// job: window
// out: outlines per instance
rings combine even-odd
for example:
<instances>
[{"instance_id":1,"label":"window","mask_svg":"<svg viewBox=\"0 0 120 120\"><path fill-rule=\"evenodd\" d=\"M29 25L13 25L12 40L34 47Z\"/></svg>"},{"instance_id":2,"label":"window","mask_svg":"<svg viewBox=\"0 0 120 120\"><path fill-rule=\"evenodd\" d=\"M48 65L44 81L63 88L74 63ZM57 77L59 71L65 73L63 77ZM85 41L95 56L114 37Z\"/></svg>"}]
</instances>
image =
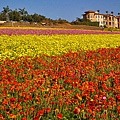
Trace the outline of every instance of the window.
<instances>
[{"instance_id":1,"label":"window","mask_svg":"<svg viewBox=\"0 0 120 120\"><path fill-rule=\"evenodd\" d=\"M106 20L106 17L104 17L104 20Z\"/></svg>"},{"instance_id":2,"label":"window","mask_svg":"<svg viewBox=\"0 0 120 120\"><path fill-rule=\"evenodd\" d=\"M112 21L114 21L114 17L112 17Z\"/></svg>"}]
</instances>

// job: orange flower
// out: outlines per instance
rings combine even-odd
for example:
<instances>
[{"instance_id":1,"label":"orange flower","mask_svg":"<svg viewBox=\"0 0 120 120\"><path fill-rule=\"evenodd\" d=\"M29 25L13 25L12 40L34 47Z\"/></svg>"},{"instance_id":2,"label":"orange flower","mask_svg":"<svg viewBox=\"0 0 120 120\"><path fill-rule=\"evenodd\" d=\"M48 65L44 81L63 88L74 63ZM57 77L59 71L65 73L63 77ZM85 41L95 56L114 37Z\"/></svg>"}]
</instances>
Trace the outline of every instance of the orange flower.
<instances>
[{"instance_id":1,"label":"orange flower","mask_svg":"<svg viewBox=\"0 0 120 120\"><path fill-rule=\"evenodd\" d=\"M13 119L15 119L17 116L18 115L10 114L9 117Z\"/></svg>"},{"instance_id":2,"label":"orange flower","mask_svg":"<svg viewBox=\"0 0 120 120\"><path fill-rule=\"evenodd\" d=\"M33 107L31 107L30 110L33 111L36 109Z\"/></svg>"},{"instance_id":3,"label":"orange flower","mask_svg":"<svg viewBox=\"0 0 120 120\"><path fill-rule=\"evenodd\" d=\"M21 110L22 108L23 107L19 104L17 104L16 108L17 106L17 109Z\"/></svg>"},{"instance_id":4,"label":"orange flower","mask_svg":"<svg viewBox=\"0 0 120 120\"><path fill-rule=\"evenodd\" d=\"M10 106L12 109L16 108L16 105L14 104L10 104Z\"/></svg>"},{"instance_id":5,"label":"orange flower","mask_svg":"<svg viewBox=\"0 0 120 120\"><path fill-rule=\"evenodd\" d=\"M4 105L8 105L8 100L4 99L2 103Z\"/></svg>"},{"instance_id":6,"label":"orange flower","mask_svg":"<svg viewBox=\"0 0 120 120\"><path fill-rule=\"evenodd\" d=\"M76 96L81 102L82 98L80 95L80 94L77 93Z\"/></svg>"}]
</instances>

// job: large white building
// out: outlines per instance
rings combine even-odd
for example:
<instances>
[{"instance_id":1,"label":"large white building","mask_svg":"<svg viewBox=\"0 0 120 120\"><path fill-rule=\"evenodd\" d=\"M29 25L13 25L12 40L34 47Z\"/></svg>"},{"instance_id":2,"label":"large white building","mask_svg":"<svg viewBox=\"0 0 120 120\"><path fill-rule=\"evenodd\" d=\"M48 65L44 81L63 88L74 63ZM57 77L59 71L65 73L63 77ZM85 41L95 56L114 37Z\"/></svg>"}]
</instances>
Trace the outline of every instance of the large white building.
<instances>
[{"instance_id":1,"label":"large white building","mask_svg":"<svg viewBox=\"0 0 120 120\"><path fill-rule=\"evenodd\" d=\"M92 22L98 22L99 24L99 26L105 26L109 28L111 27L112 28L120 28L120 16L116 16L112 14L101 14L97 12L90 10L88 11L86 11L84 15L83 13L83 19L86 20L90 20Z\"/></svg>"}]
</instances>

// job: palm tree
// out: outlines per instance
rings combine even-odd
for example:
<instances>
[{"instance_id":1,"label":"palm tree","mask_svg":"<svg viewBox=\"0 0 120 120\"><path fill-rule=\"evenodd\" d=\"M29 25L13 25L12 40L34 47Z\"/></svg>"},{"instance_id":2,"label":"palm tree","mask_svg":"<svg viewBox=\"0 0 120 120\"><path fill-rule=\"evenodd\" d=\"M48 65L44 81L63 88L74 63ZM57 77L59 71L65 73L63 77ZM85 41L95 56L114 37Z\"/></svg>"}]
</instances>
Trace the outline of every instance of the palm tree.
<instances>
[{"instance_id":1,"label":"palm tree","mask_svg":"<svg viewBox=\"0 0 120 120\"><path fill-rule=\"evenodd\" d=\"M6 21L9 21L9 12L12 10L8 8L10 7L8 6L4 7L3 8L3 12L2 10L3 14L5 14L6 17Z\"/></svg>"},{"instance_id":2,"label":"palm tree","mask_svg":"<svg viewBox=\"0 0 120 120\"><path fill-rule=\"evenodd\" d=\"M108 11L106 11L106 14L108 14Z\"/></svg>"},{"instance_id":3,"label":"palm tree","mask_svg":"<svg viewBox=\"0 0 120 120\"><path fill-rule=\"evenodd\" d=\"M28 12L24 9L26 8L21 9L20 7L19 10L20 15L21 13L22 19L23 20L24 20L24 16L28 14Z\"/></svg>"},{"instance_id":4,"label":"palm tree","mask_svg":"<svg viewBox=\"0 0 120 120\"><path fill-rule=\"evenodd\" d=\"M98 14L100 11L101 10L97 10Z\"/></svg>"},{"instance_id":5,"label":"palm tree","mask_svg":"<svg viewBox=\"0 0 120 120\"><path fill-rule=\"evenodd\" d=\"M111 12L112 16L114 12L112 10Z\"/></svg>"}]
</instances>

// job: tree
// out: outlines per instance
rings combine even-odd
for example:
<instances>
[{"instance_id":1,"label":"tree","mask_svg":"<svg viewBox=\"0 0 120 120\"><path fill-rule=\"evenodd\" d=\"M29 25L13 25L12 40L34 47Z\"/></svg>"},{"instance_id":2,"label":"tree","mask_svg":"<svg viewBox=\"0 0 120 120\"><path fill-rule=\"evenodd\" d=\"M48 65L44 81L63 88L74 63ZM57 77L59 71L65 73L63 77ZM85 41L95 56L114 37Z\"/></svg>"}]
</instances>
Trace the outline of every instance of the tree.
<instances>
[{"instance_id":1,"label":"tree","mask_svg":"<svg viewBox=\"0 0 120 120\"><path fill-rule=\"evenodd\" d=\"M77 22L81 22L81 18L77 17L76 20Z\"/></svg>"},{"instance_id":2,"label":"tree","mask_svg":"<svg viewBox=\"0 0 120 120\"><path fill-rule=\"evenodd\" d=\"M3 6L3 11L2 11L5 16L6 16L6 21L9 21L9 12L12 10L8 8L10 7L8 6L4 7Z\"/></svg>"},{"instance_id":3,"label":"tree","mask_svg":"<svg viewBox=\"0 0 120 120\"><path fill-rule=\"evenodd\" d=\"M19 12L21 16L23 21L24 21L25 16L29 14L28 13L25 9L26 8L20 9L22 8L19 8Z\"/></svg>"},{"instance_id":4,"label":"tree","mask_svg":"<svg viewBox=\"0 0 120 120\"><path fill-rule=\"evenodd\" d=\"M20 13L16 10L18 9L15 10L10 12L9 15L10 20L15 21L20 21L21 19Z\"/></svg>"},{"instance_id":5,"label":"tree","mask_svg":"<svg viewBox=\"0 0 120 120\"><path fill-rule=\"evenodd\" d=\"M25 18L25 21L27 21L31 23L34 21L31 15L28 14Z\"/></svg>"},{"instance_id":6,"label":"tree","mask_svg":"<svg viewBox=\"0 0 120 120\"><path fill-rule=\"evenodd\" d=\"M40 15L36 13L32 14L34 15L31 15L33 19L34 22L40 22L46 20L47 20L45 16Z\"/></svg>"},{"instance_id":7,"label":"tree","mask_svg":"<svg viewBox=\"0 0 120 120\"><path fill-rule=\"evenodd\" d=\"M118 16L120 16L120 12L118 12Z\"/></svg>"},{"instance_id":8,"label":"tree","mask_svg":"<svg viewBox=\"0 0 120 120\"><path fill-rule=\"evenodd\" d=\"M114 12L112 10L111 12L112 16Z\"/></svg>"},{"instance_id":9,"label":"tree","mask_svg":"<svg viewBox=\"0 0 120 120\"><path fill-rule=\"evenodd\" d=\"M0 15L0 20L2 21L6 21L6 15L1 12Z\"/></svg>"},{"instance_id":10,"label":"tree","mask_svg":"<svg viewBox=\"0 0 120 120\"><path fill-rule=\"evenodd\" d=\"M32 16L32 17L35 23L36 22L40 22L40 18L38 14L36 13L35 12Z\"/></svg>"},{"instance_id":11,"label":"tree","mask_svg":"<svg viewBox=\"0 0 120 120\"><path fill-rule=\"evenodd\" d=\"M32 22L30 23L35 22L41 22L39 23L43 22L51 24L52 22L52 24L60 22L58 23L68 23L68 21L63 19L55 20L49 19L51 18L46 18L45 16L37 14L37 13L32 14L34 15L30 14L32 15L28 14L28 12L24 9L26 8L20 9L22 8L18 8L18 10L16 9L12 11L13 10L9 9L9 6L5 6L7 7L3 7L3 11L1 12L0 13L0 20L5 21L10 21L8 20L15 21L21 21L22 20L28 22Z\"/></svg>"},{"instance_id":12,"label":"tree","mask_svg":"<svg viewBox=\"0 0 120 120\"><path fill-rule=\"evenodd\" d=\"M98 14L100 11L101 10L97 10Z\"/></svg>"},{"instance_id":13,"label":"tree","mask_svg":"<svg viewBox=\"0 0 120 120\"><path fill-rule=\"evenodd\" d=\"M106 11L106 14L108 14L108 11Z\"/></svg>"}]
</instances>

